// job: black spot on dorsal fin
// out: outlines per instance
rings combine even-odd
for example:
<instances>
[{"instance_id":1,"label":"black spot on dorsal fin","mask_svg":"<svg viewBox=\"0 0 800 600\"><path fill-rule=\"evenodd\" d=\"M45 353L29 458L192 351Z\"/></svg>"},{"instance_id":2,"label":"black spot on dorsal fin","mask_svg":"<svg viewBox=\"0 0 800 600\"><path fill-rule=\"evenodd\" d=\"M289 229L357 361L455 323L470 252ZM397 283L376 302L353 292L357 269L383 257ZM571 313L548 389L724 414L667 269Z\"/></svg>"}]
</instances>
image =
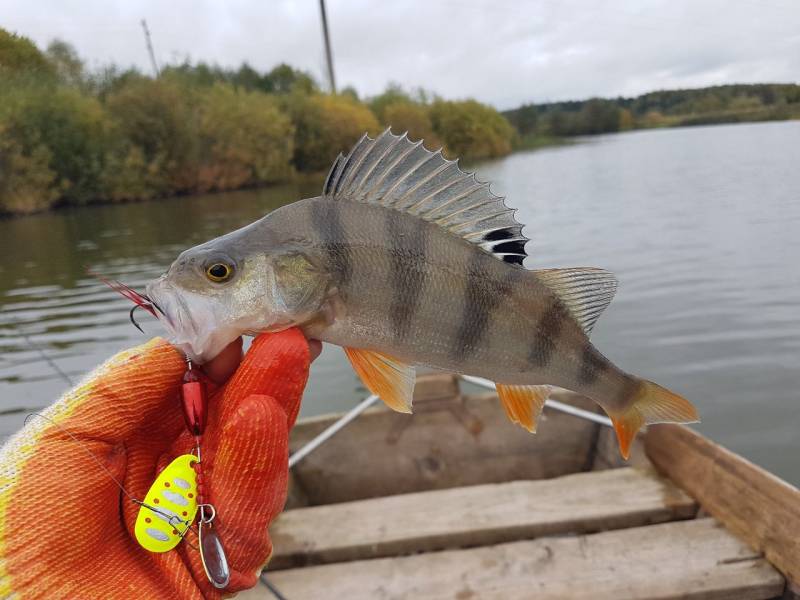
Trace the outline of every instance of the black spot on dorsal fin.
<instances>
[{"instance_id":1,"label":"black spot on dorsal fin","mask_svg":"<svg viewBox=\"0 0 800 600\"><path fill-rule=\"evenodd\" d=\"M509 229L497 229L489 232L484 236L484 240L489 241L496 241L509 239L514 237L515 233Z\"/></svg>"},{"instance_id":2,"label":"black spot on dorsal fin","mask_svg":"<svg viewBox=\"0 0 800 600\"><path fill-rule=\"evenodd\" d=\"M515 254L524 257L525 255L525 240L515 240L513 241L503 242L493 246L492 251L493 253L502 254Z\"/></svg>"},{"instance_id":3,"label":"black spot on dorsal fin","mask_svg":"<svg viewBox=\"0 0 800 600\"><path fill-rule=\"evenodd\" d=\"M479 244L483 249L493 254L504 262L522 265L525 257L527 256L525 246L528 240L521 234L521 226L515 227L507 227L494 230L487 232L483 237L483 241Z\"/></svg>"}]
</instances>

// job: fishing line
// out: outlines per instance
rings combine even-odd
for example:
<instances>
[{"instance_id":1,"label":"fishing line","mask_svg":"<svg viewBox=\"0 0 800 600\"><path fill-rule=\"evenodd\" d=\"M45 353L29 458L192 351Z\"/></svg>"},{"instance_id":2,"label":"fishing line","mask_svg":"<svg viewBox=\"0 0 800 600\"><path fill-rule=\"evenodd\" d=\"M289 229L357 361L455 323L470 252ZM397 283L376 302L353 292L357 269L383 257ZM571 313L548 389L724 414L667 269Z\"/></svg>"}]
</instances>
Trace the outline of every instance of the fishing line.
<instances>
[{"instance_id":1,"label":"fishing line","mask_svg":"<svg viewBox=\"0 0 800 600\"><path fill-rule=\"evenodd\" d=\"M214 524L217 514L215 506L207 499L204 481L204 463L201 459L201 447L208 411L208 393L201 374L195 369L187 356L187 369L184 374L180 397L186 429L195 438L196 460L185 461L192 455L183 455L176 458L160 473L145 497L157 504L160 500L153 495L157 486L170 487L171 482L181 488L191 490L186 497L176 491L162 493L167 501L188 508L181 514L188 516L189 500L196 494L190 519L182 519L173 511L156 507L133 496L113 473L88 447L85 443L61 424L47 415L35 412L27 415L23 424L27 425L31 417L38 416L56 427L78 445L102 470L129 500L140 507L135 526L135 537L140 546L152 552L165 552L173 549L178 542L184 541L193 549L199 551L200 560L209 582L217 589L225 589L230 581L230 569L222 541ZM166 318L164 311L147 296L118 281L111 281L86 269L89 273L135 304L128 314L132 324L143 333L134 316L135 309L141 307L159 319L158 312ZM25 336L31 346L36 349L44 360L71 385L74 385L66 374ZM173 538L151 520L144 508L171 527ZM190 529L197 535L198 547L191 543L185 536ZM198 509L200 513L196 531L192 526ZM186 475L186 470L196 472L191 476Z\"/></svg>"},{"instance_id":2,"label":"fishing line","mask_svg":"<svg viewBox=\"0 0 800 600\"><path fill-rule=\"evenodd\" d=\"M131 322L141 333L145 333L141 326L136 321L134 315L136 308L142 308L158 319L158 315L156 311L166 317L164 311L148 295L138 292L128 285L116 280L110 280L103 276L94 272L87 268L87 273L98 279L109 287L134 303L129 313L129 318Z\"/></svg>"},{"instance_id":3,"label":"fishing line","mask_svg":"<svg viewBox=\"0 0 800 600\"><path fill-rule=\"evenodd\" d=\"M277 600L288 600L277 588L277 587L268 580L266 574L262 572L259 578L261 582L273 595Z\"/></svg>"},{"instance_id":4,"label":"fishing line","mask_svg":"<svg viewBox=\"0 0 800 600\"><path fill-rule=\"evenodd\" d=\"M125 495L131 501L135 504L142 506L165 518L169 524L175 526L174 518L177 522L187 526L187 532L190 528L195 534L192 524L188 521L181 519L174 515L165 512L156 507L150 505L132 495L100 459L87 447L85 442L81 440L61 424L49 417L41 413L34 412L27 415L24 421L24 425L27 425L31 417L39 417L54 425L62 432L69 436L105 473Z\"/></svg>"},{"instance_id":5,"label":"fishing line","mask_svg":"<svg viewBox=\"0 0 800 600\"><path fill-rule=\"evenodd\" d=\"M200 550L186 538L186 534L190 529L195 535L199 535L191 522L180 518L175 515L167 513L157 507L152 506L133 496L98 457L86 446L85 442L81 440L60 423L42 413L34 412L27 415L23 424L27 425L32 416L39 417L54 425L78 444L81 449L97 464L131 502L144 507L163 518L174 527L180 524L187 526L179 536L191 547L196 550ZM58 366L53 360L49 357L23 331L22 335L27 341L54 370L70 385L75 384Z\"/></svg>"},{"instance_id":6,"label":"fishing line","mask_svg":"<svg viewBox=\"0 0 800 600\"><path fill-rule=\"evenodd\" d=\"M19 333L26 341L40 356L55 372L71 386L74 386L74 383L68 375L61 369L58 366L23 330Z\"/></svg>"},{"instance_id":7,"label":"fishing line","mask_svg":"<svg viewBox=\"0 0 800 600\"><path fill-rule=\"evenodd\" d=\"M195 441L196 458L185 454L177 457L160 473L144 498L152 498L153 503L160 503L156 495L162 487L170 487L172 481L187 492L185 497L178 491L162 492L167 503L190 507L192 515L187 521L169 516L165 520L172 528L171 534L153 523L140 508L135 527L135 537L140 546L151 552L163 552L172 550L184 538L185 530L179 534L178 522L190 528L199 509L197 525L200 559L208 580L217 589L225 589L230 581L230 570L224 546L214 523L218 511L208 499L205 481L205 463L201 458L201 445L206 427L208 412L208 393L202 373L194 368L191 359L186 356L186 368L180 390L180 401L186 429ZM116 280L109 280L87 269L89 273L134 303L129 313L130 322L141 332L145 332L135 320L135 309L141 307L158 319L160 314L169 322L168 316L151 298ZM134 498L96 457L92 456L132 501L158 514L163 514L147 504ZM181 513L188 517L189 509Z\"/></svg>"}]
</instances>

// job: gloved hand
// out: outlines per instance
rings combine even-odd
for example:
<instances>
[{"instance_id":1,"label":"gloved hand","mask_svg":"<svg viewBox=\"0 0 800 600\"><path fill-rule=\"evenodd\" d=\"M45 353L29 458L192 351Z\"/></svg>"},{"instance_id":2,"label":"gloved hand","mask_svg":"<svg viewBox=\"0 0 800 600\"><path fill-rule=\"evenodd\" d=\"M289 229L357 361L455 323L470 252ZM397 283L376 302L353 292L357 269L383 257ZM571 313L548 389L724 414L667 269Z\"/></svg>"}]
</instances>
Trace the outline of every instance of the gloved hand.
<instances>
[{"instance_id":1,"label":"gloved hand","mask_svg":"<svg viewBox=\"0 0 800 600\"><path fill-rule=\"evenodd\" d=\"M200 561L196 535L190 531L176 549L163 553L151 553L138 546L133 533L139 506L117 486L116 479L133 498L142 499L160 471L176 456L192 452L193 442L185 428L178 392L186 366L182 356L164 341L158 339L117 355L89 375L86 380L45 411L45 418L36 416L0 450L0 597L105 599L114 598L217 598L221 595L207 580ZM295 423L311 357L308 342L298 329L258 337L242 361L240 339L204 368L208 376L223 384L210 388L208 421L202 447L207 494L217 511L214 526L226 549L231 575L226 594L252 587L273 549L266 528L284 506L287 489L288 432Z\"/></svg>"}]
</instances>

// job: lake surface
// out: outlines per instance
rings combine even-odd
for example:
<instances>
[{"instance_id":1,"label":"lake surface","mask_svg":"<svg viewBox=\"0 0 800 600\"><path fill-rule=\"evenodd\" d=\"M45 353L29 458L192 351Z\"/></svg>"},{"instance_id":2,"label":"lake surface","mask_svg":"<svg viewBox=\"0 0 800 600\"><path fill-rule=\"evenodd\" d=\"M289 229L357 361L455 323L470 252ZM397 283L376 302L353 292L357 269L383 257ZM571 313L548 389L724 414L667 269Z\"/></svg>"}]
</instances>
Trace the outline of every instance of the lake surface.
<instances>
[{"instance_id":1,"label":"lake surface","mask_svg":"<svg viewBox=\"0 0 800 600\"><path fill-rule=\"evenodd\" d=\"M700 431L792 482L800 485L800 121L636 132L583 139L577 144L522 153L476 166L481 179L494 181L493 191L506 195L530 237L528 267L598 266L614 271L621 282L617 296L596 326L592 340L621 367L675 390L695 402L703 418ZM322 182L148 203L80 208L0 222L0 437L18 429L27 414L52 402L68 386L42 353L74 381L116 351L145 340L128 322L129 303L86 274L86 267L138 287L161 273L182 249L248 223L285 202L317 194ZM350 408L364 393L339 349L328 346L314 367L302 411L305 416ZM159 334L158 325L140 312L147 334Z\"/></svg>"}]
</instances>

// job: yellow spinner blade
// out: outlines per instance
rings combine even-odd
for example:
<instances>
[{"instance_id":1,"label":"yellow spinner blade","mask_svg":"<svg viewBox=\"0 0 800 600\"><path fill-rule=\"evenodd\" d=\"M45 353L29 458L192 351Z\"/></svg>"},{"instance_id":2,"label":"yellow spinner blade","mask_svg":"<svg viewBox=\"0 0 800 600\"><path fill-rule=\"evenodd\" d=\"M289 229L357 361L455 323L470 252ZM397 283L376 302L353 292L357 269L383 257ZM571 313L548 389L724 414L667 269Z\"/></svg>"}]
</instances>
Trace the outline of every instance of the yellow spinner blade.
<instances>
[{"instance_id":1,"label":"yellow spinner blade","mask_svg":"<svg viewBox=\"0 0 800 600\"><path fill-rule=\"evenodd\" d=\"M197 493L196 474L192 465L198 460L194 455L186 454L176 458L161 472L149 490L139 511L135 525L135 536L140 545L151 552L165 552L171 550L180 542L185 531L194 520L197 510Z\"/></svg>"}]
</instances>

